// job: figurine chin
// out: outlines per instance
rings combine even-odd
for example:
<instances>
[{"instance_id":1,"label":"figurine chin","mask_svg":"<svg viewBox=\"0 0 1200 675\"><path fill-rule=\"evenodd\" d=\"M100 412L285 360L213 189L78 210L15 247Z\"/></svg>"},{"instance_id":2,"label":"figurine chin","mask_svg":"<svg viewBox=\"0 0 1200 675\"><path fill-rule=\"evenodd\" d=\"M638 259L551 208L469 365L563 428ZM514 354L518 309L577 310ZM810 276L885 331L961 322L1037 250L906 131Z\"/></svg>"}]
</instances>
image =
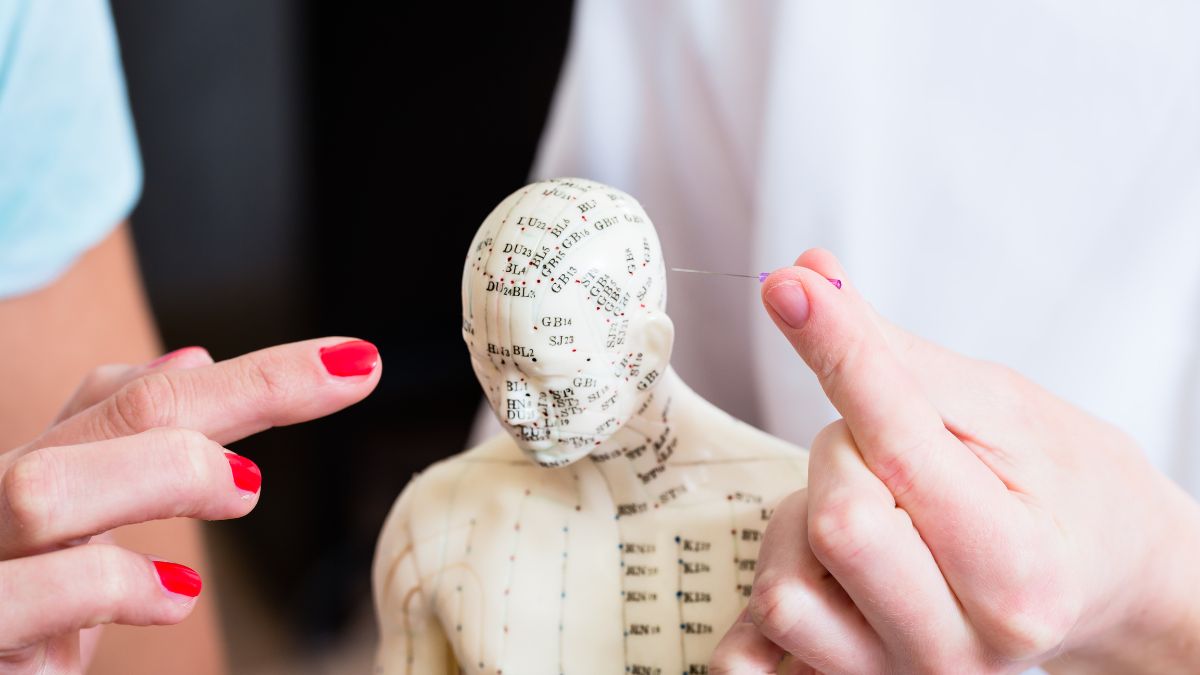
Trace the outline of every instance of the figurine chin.
<instances>
[{"instance_id":1,"label":"figurine chin","mask_svg":"<svg viewBox=\"0 0 1200 675\"><path fill-rule=\"evenodd\" d=\"M544 467L562 467L573 463L588 455L594 447L594 440L590 439L585 443L566 443L562 439L554 440L529 440L521 437L519 433L511 433L512 437L519 448L537 464Z\"/></svg>"}]
</instances>

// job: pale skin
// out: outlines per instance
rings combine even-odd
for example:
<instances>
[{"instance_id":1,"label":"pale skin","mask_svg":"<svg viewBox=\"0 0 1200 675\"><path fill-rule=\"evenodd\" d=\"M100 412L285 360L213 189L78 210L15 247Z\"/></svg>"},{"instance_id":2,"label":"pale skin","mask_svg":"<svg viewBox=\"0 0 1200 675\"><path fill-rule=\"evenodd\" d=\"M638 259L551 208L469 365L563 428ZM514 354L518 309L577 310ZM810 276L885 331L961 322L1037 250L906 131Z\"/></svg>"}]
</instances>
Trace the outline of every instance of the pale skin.
<instances>
[{"instance_id":1,"label":"pale skin","mask_svg":"<svg viewBox=\"0 0 1200 675\"><path fill-rule=\"evenodd\" d=\"M842 419L823 430L811 448L809 485L780 504L767 530L747 612L729 629L712 659L712 674L931 672L1013 673L1039 663L1054 673L1195 673L1200 665L1200 506L1147 462L1133 439L1003 367L967 358L916 337L880 318L855 290L852 280L828 251L812 250L766 280L762 290L767 312L817 376ZM844 280L841 291L828 286L825 276Z\"/></svg>"},{"instance_id":2,"label":"pale skin","mask_svg":"<svg viewBox=\"0 0 1200 675\"><path fill-rule=\"evenodd\" d=\"M234 483L224 444L273 426L299 422L334 412L365 397L376 385L383 366L377 363L367 375L336 376L323 366L320 349L346 342L346 338L326 338L276 347L215 364L204 349L189 349L155 363L143 351L158 351L133 268L127 233L119 231L48 289L0 304L5 325L20 325L30 330L4 332L4 381L30 384L28 392L2 389L6 410L29 411L30 417L5 429L10 450L0 455L0 616L0 673L77 673L89 667L101 625L161 626L183 624L175 631L107 631L100 645L115 637L124 654L101 647L94 672L216 673L225 670L211 609L194 622L183 622L206 606L204 600L168 591L147 554L205 571L194 521L175 517L216 520L244 516L258 501L258 488L248 492ZM72 395L62 382L69 375L82 382ZM111 544L104 534L134 524L128 537L122 530ZM90 366L105 361L136 365Z\"/></svg>"},{"instance_id":3,"label":"pale skin","mask_svg":"<svg viewBox=\"0 0 1200 675\"><path fill-rule=\"evenodd\" d=\"M143 363L154 359L162 350L141 284L128 225L123 223L93 249L85 253L65 274L44 289L0 301L0 326L19 326L23 329L0 331L0 382L21 384L0 387L0 408L5 414L0 430L0 448L12 448L42 433L63 409L66 400L98 363ZM109 627L94 658L91 672L127 675L149 675L168 671L189 675L208 675L227 671L217 624L214 597L196 607L187 623L150 632L118 626ZM204 577L209 571L199 526L190 520L177 519L122 527L112 534L121 544L135 550L153 551L170 560L187 560ZM39 354L52 355L40 358L30 357Z\"/></svg>"}]
</instances>

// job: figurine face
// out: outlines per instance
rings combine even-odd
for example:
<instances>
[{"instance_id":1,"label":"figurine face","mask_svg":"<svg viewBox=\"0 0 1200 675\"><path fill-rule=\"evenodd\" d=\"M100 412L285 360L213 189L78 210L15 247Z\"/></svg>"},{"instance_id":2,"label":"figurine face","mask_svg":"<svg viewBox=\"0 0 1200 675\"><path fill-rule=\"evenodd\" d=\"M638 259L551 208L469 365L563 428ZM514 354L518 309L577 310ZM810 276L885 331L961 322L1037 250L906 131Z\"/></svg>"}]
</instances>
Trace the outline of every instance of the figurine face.
<instances>
[{"instance_id":1,"label":"figurine face","mask_svg":"<svg viewBox=\"0 0 1200 675\"><path fill-rule=\"evenodd\" d=\"M468 255L463 274L463 337L469 349L473 367L500 422L518 444L538 464L558 467L579 459L605 440L639 411L668 364L674 329L665 312L665 270L657 236L647 215L633 197L612 188L582 179L556 179L524 187L506 198L481 224Z\"/></svg>"}]
</instances>

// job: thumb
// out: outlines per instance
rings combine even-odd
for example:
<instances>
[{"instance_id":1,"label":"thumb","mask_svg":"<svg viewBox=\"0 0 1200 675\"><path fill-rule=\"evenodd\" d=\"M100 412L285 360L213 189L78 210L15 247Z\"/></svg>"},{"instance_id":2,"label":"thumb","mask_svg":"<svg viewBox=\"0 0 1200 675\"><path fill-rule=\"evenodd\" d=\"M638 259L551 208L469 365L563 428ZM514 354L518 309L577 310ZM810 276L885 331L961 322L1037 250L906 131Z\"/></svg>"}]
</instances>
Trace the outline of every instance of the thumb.
<instances>
[{"instance_id":1,"label":"thumb","mask_svg":"<svg viewBox=\"0 0 1200 675\"><path fill-rule=\"evenodd\" d=\"M1032 384L1009 369L997 364L968 357L909 332L880 315L861 295L835 256L827 250L815 248L806 251L795 261L795 267L778 271L762 285L764 301L772 285L788 279L795 280L795 268L806 268L832 281L837 280L838 294L863 329L877 334L899 364L904 367L940 415L946 427L962 438L989 438L998 444L1016 442L1012 430L1034 413L1025 402ZM779 326L786 335L798 337L794 329ZM820 352L818 345L809 345L807 349Z\"/></svg>"},{"instance_id":2,"label":"thumb","mask_svg":"<svg viewBox=\"0 0 1200 675\"><path fill-rule=\"evenodd\" d=\"M777 326L816 375L829 399L846 420L856 440L871 464L871 455L889 465L904 455L904 450L921 445L944 427L941 417L909 370L897 357L890 344L889 337L868 307L844 278L832 277L841 281L840 288L823 274L802 265L774 271L763 284L762 295L765 307ZM825 272L842 272L830 255ZM820 257L827 254L813 252L800 257Z\"/></svg>"}]
</instances>

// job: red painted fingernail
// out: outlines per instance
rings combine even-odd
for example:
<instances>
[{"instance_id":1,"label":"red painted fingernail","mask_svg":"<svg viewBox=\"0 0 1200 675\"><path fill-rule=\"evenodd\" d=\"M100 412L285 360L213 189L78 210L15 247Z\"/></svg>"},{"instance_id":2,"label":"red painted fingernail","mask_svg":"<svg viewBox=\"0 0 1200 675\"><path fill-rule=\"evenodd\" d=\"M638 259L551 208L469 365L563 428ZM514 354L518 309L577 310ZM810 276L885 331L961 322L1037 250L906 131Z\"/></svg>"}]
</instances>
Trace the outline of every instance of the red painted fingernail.
<instances>
[{"instance_id":1,"label":"red painted fingernail","mask_svg":"<svg viewBox=\"0 0 1200 675\"><path fill-rule=\"evenodd\" d=\"M163 585L170 592L194 598L199 595L202 587L202 582L198 573L190 568L176 563L161 561L152 561Z\"/></svg>"},{"instance_id":2,"label":"red painted fingernail","mask_svg":"<svg viewBox=\"0 0 1200 675\"><path fill-rule=\"evenodd\" d=\"M257 493L261 485L262 479L261 471L257 465L247 458L227 451L226 456L231 468L234 483L240 489L252 493Z\"/></svg>"},{"instance_id":3,"label":"red painted fingernail","mask_svg":"<svg viewBox=\"0 0 1200 675\"><path fill-rule=\"evenodd\" d=\"M355 340L329 347L325 347L320 350L320 357L325 367L330 374L341 377L365 375L371 373L378 364L378 349L368 341Z\"/></svg>"},{"instance_id":4,"label":"red painted fingernail","mask_svg":"<svg viewBox=\"0 0 1200 675\"><path fill-rule=\"evenodd\" d=\"M148 368L156 367L165 363L173 359L186 352L193 350L203 350L203 347L193 346L189 346L169 352L161 356L147 364Z\"/></svg>"}]
</instances>

